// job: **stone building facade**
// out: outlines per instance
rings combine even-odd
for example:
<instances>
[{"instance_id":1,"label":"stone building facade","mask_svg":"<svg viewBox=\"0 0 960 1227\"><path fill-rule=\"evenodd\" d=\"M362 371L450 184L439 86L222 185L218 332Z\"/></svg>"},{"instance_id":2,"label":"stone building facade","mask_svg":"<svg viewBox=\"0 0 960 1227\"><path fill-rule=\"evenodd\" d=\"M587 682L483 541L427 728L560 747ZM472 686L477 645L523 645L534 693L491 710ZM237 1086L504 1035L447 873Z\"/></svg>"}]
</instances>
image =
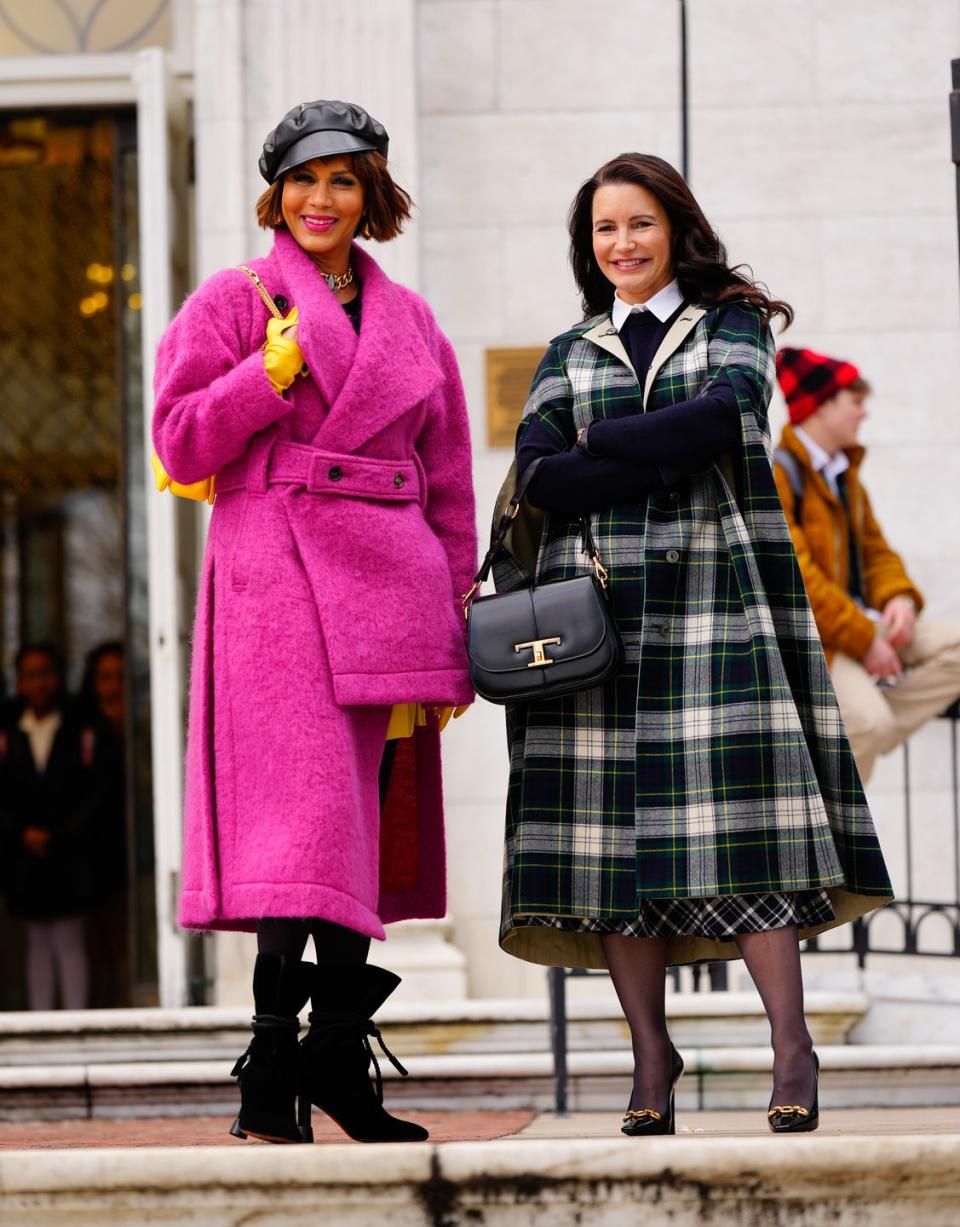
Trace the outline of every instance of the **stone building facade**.
<instances>
[{"instance_id":1,"label":"stone building facade","mask_svg":"<svg viewBox=\"0 0 960 1227\"><path fill-rule=\"evenodd\" d=\"M307 98L340 96L360 101L390 130L392 163L419 206L410 232L381 254L390 274L423 291L458 351L472 415L481 539L510 451L487 445L485 351L494 347L539 347L580 317L566 256L565 213L580 182L607 158L627 149L654 152L678 164L681 154L680 4L672 0L179 0L170 6L169 56L195 146L190 221L193 281L266 249L251 208L262 186L255 166L262 138L288 107ZM866 436L871 451L865 476L880 516L938 616L960 617L960 555L953 502L960 484L957 216L947 108L951 56L960 55L960 7L945 0L687 0L690 182L731 253L797 309L790 341L838 354L859 364L875 389ZM543 993L544 971L504 956L496 947L506 763L501 711L481 703L443 734L449 827L450 925L389 939L441 992L504 997ZM916 739L914 761L932 849L951 837L945 729L935 728ZM870 791L895 872L903 874L900 759L883 764ZM246 999L244 938L218 938L218 1001ZM921 893L950 889L942 858L928 854L914 863Z\"/></svg>"}]
</instances>

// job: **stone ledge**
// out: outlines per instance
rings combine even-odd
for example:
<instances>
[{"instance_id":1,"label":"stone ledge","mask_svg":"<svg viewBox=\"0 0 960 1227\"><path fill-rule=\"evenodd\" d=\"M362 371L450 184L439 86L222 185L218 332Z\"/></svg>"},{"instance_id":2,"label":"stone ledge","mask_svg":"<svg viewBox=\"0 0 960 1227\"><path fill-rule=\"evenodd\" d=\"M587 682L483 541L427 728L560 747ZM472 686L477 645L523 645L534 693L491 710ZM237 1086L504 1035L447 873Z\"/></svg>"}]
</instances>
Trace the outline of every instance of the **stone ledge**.
<instances>
[{"instance_id":1,"label":"stone ledge","mask_svg":"<svg viewBox=\"0 0 960 1227\"><path fill-rule=\"evenodd\" d=\"M235 1058L248 1042L250 1013L246 1008L198 1007L190 1009L132 1009L0 1014L0 1060L5 1065L49 1063L85 1063L224 1059ZM389 1029L390 1042L402 1056L484 1053L547 1052L549 1009L545 999L518 999L390 1003L378 1013L378 1022ZM767 1042L768 1026L759 997L754 993L679 993L667 995L667 1011L676 1041L682 1046L741 1045ZM568 999L568 1041L571 1050L621 1049L628 1040L627 1026L615 997L575 998ZM869 1010L869 997L857 992L808 993L806 1013L817 1044L841 1044Z\"/></svg>"},{"instance_id":2,"label":"stone ledge","mask_svg":"<svg viewBox=\"0 0 960 1227\"><path fill-rule=\"evenodd\" d=\"M389 1214L392 1227L457 1227L486 1222L508 1227L563 1226L590 1221L609 1227L633 1227L647 1212L671 1227L699 1227L706 1219L716 1227L848 1221L875 1227L955 1227L960 1199L960 1136L754 1138L747 1149L743 1139L683 1135L638 1143L625 1139L518 1139L417 1146L355 1146L57 1151L8 1151L0 1155L0 1227L44 1227L55 1219L59 1227L144 1227L145 1223L201 1227L238 1222L269 1221L272 1227L315 1227L321 1206L324 1221L348 1227L370 1224Z\"/></svg>"},{"instance_id":3,"label":"stone ledge","mask_svg":"<svg viewBox=\"0 0 960 1227\"><path fill-rule=\"evenodd\" d=\"M0 1067L0 1119L11 1120L201 1114L234 1109L238 1097L228 1061L151 1062ZM393 1106L424 1109L552 1108L554 1100L553 1064L549 1053L431 1054L409 1058L410 1079L402 1079L386 1063L383 1072ZM834 1107L960 1105L960 1045L859 1047L841 1045L818 1048L824 1075L823 1104ZM686 1067L677 1100L685 1108L763 1108L769 1095L770 1047L702 1048L681 1048ZM570 1106L579 1110L611 1110L619 1108L632 1071L631 1051L625 1046L618 1051L572 1052L568 1058Z\"/></svg>"}]
</instances>

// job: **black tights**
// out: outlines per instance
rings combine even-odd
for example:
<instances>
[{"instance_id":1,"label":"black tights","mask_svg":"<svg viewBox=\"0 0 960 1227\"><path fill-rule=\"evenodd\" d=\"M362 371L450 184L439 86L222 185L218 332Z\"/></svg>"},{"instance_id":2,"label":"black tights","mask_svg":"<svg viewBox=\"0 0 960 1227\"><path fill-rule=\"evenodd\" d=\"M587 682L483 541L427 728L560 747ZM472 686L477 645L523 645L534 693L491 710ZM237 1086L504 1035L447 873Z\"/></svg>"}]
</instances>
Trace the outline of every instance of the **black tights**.
<instances>
[{"instance_id":1,"label":"black tights","mask_svg":"<svg viewBox=\"0 0 960 1227\"><path fill-rule=\"evenodd\" d=\"M304 953L308 937L313 936L317 966L331 966L366 963L371 939L343 926L317 918L264 917L257 922L257 938L258 954L282 954L292 962L299 962Z\"/></svg>"},{"instance_id":2,"label":"black tights","mask_svg":"<svg viewBox=\"0 0 960 1227\"><path fill-rule=\"evenodd\" d=\"M811 1039L804 1020L803 990L797 928L790 927L737 935L735 941L762 1000L770 1024L774 1058L774 1103L809 1104L815 1087ZM666 939L606 934L600 938L613 983L631 1031L635 1064L634 1090L630 1106L666 1110L669 1088L671 1049L665 1015Z\"/></svg>"}]
</instances>

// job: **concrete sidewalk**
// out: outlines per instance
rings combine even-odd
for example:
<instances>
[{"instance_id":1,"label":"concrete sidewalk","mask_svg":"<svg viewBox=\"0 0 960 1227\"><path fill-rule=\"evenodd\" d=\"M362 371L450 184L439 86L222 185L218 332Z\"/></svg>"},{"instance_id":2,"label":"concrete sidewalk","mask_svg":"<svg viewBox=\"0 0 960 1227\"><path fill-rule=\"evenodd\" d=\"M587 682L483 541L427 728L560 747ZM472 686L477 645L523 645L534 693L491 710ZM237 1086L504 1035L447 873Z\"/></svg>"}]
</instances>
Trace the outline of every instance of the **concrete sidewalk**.
<instances>
[{"instance_id":1,"label":"concrete sidewalk","mask_svg":"<svg viewBox=\"0 0 960 1227\"><path fill-rule=\"evenodd\" d=\"M270 1146L253 1140L241 1143L226 1134L233 1117L207 1116L0 1123L0 1150L57 1148L82 1149L154 1147ZM479 1142L511 1136L540 1140L621 1139L619 1113L573 1113L565 1117L523 1110L470 1112L424 1111L404 1114L430 1130L432 1143ZM907 1136L949 1134L960 1136L960 1108L826 1109L817 1136ZM783 1143L769 1134L763 1112L756 1111L678 1112L678 1137L769 1137L772 1143ZM321 1113L314 1112L316 1144L350 1144L339 1129Z\"/></svg>"},{"instance_id":2,"label":"concrete sidewalk","mask_svg":"<svg viewBox=\"0 0 960 1227\"><path fill-rule=\"evenodd\" d=\"M830 1112L821 1132L792 1139L763 1133L763 1114L681 1113L679 1137L624 1139L615 1116L605 1114L527 1120L508 1114L447 1114L446 1122L430 1121L449 1139L428 1144L279 1146L250 1142L219 1145L227 1120L176 1118L175 1129L195 1128L190 1144L160 1146L168 1121L138 1121L125 1146L109 1147L101 1122L43 1123L34 1134L34 1149L0 1149L0 1227L230 1227L257 1222L272 1227L382 1227L584 1227L632 1227L647 1221L675 1227L806 1227L847 1222L863 1227L952 1227L960 1225L960 1136L956 1111ZM129 1132L130 1121L112 1123ZM473 1140L452 1140L469 1132Z\"/></svg>"}]
</instances>

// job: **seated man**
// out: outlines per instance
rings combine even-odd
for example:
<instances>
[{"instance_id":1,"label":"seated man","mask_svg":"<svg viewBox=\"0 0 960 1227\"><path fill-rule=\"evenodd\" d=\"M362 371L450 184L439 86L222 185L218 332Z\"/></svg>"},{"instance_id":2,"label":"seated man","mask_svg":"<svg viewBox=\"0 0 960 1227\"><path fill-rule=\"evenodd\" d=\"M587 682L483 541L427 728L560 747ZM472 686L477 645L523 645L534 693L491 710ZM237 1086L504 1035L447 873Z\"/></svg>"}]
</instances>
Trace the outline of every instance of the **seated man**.
<instances>
[{"instance_id":1,"label":"seated man","mask_svg":"<svg viewBox=\"0 0 960 1227\"><path fill-rule=\"evenodd\" d=\"M859 476L865 449L857 445L858 430L867 413L864 402L870 389L854 365L803 349L783 348L777 355L777 374L791 416L774 456L775 476L851 744L864 783L870 778L877 756L895 748L960 695L960 625L917 618L924 602L899 556L887 545Z\"/></svg>"}]
</instances>

